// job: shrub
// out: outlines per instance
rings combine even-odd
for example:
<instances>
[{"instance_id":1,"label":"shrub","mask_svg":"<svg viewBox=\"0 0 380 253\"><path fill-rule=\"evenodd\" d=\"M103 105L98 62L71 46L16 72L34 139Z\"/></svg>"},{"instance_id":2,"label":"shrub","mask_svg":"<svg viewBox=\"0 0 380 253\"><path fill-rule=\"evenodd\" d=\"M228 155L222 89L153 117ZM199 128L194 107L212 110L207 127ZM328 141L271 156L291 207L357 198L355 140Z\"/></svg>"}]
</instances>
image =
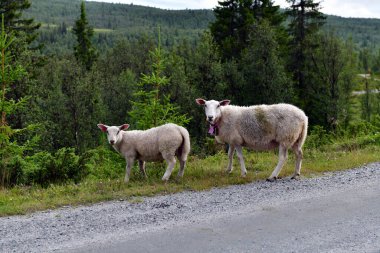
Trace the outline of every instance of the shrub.
<instances>
[{"instance_id":1,"label":"shrub","mask_svg":"<svg viewBox=\"0 0 380 253\"><path fill-rule=\"evenodd\" d=\"M80 166L79 160L79 156L75 155L75 148L62 148L53 155L48 152L39 152L31 156L25 158L25 163L23 163L23 182L26 184L38 184L42 186L47 186L53 183L64 183L70 181L78 182L84 177L86 173L83 169L83 166Z\"/></svg>"},{"instance_id":2,"label":"shrub","mask_svg":"<svg viewBox=\"0 0 380 253\"><path fill-rule=\"evenodd\" d=\"M116 152L108 148L102 147L98 147L98 148L90 150L86 152L82 155L80 163L83 170L87 172L89 178L102 179L113 179L121 177L125 171L125 160Z\"/></svg>"},{"instance_id":3,"label":"shrub","mask_svg":"<svg viewBox=\"0 0 380 253\"><path fill-rule=\"evenodd\" d=\"M321 147L332 143L332 140L333 136L326 131L322 126L317 125L312 127L308 136L307 137L305 145L308 148L314 148L316 149Z\"/></svg>"}]
</instances>

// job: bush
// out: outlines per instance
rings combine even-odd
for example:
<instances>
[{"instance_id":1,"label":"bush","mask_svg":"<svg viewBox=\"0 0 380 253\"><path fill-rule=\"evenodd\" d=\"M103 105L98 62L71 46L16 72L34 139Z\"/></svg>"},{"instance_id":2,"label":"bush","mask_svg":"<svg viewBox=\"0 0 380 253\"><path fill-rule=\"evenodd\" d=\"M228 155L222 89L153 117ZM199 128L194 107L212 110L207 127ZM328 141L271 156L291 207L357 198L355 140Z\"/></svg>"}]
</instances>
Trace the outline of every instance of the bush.
<instances>
[{"instance_id":1,"label":"bush","mask_svg":"<svg viewBox=\"0 0 380 253\"><path fill-rule=\"evenodd\" d=\"M28 184L38 184L42 186L47 186L53 183L64 183L70 181L78 182L86 175L86 171L83 170L83 166L80 166L79 160L79 156L75 155L75 148L62 148L57 151L54 155L48 152L39 152L31 156L25 158L25 163L23 163L23 183Z\"/></svg>"},{"instance_id":2,"label":"bush","mask_svg":"<svg viewBox=\"0 0 380 253\"><path fill-rule=\"evenodd\" d=\"M102 147L98 147L98 148L90 150L86 152L82 155L80 163L83 168L88 174L88 178L105 179L113 179L121 177L125 172L125 160L116 152L108 148Z\"/></svg>"},{"instance_id":3,"label":"bush","mask_svg":"<svg viewBox=\"0 0 380 253\"><path fill-rule=\"evenodd\" d=\"M308 136L307 135L305 146L308 148L313 148L317 149L321 147L332 143L333 136L326 131L322 126L316 125L318 126L313 126Z\"/></svg>"}]
</instances>

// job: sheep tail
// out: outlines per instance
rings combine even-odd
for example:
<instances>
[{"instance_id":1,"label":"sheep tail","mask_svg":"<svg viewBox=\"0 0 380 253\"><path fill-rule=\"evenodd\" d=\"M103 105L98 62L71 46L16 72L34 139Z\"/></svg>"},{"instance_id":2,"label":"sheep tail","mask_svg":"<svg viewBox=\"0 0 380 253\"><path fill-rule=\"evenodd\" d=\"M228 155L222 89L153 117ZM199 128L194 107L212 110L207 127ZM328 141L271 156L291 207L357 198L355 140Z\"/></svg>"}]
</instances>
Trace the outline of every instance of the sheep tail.
<instances>
[{"instance_id":1,"label":"sheep tail","mask_svg":"<svg viewBox=\"0 0 380 253\"><path fill-rule=\"evenodd\" d=\"M187 157L190 152L191 147L190 144L190 137L188 132L185 128L181 127L179 127L180 132L182 136L183 140L182 144L179 150L180 151L180 155L179 153L178 156L182 161L186 161L187 159Z\"/></svg>"},{"instance_id":2,"label":"sheep tail","mask_svg":"<svg viewBox=\"0 0 380 253\"><path fill-rule=\"evenodd\" d=\"M302 130L299 137L297 141L297 146L298 146L300 150L304 144L305 141L307 136L308 123L308 119L307 116L302 127Z\"/></svg>"}]
</instances>

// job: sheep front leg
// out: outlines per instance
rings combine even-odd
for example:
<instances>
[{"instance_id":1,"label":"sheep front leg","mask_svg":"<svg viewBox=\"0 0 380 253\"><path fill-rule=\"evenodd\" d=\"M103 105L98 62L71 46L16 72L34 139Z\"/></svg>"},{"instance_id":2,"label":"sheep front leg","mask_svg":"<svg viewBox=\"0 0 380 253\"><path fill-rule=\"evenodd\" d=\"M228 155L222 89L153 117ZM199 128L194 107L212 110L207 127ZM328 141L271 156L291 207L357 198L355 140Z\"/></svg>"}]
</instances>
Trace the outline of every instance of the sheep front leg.
<instances>
[{"instance_id":1,"label":"sheep front leg","mask_svg":"<svg viewBox=\"0 0 380 253\"><path fill-rule=\"evenodd\" d=\"M241 146L237 146L235 147L237 154L238 158L239 158L241 169L241 176L244 177L246 176L247 172L245 165L245 164L243 156L242 148Z\"/></svg>"},{"instance_id":2,"label":"sheep front leg","mask_svg":"<svg viewBox=\"0 0 380 253\"><path fill-rule=\"evenodd\" d=\"M146 179L147 177L147 176L145 168L145 162L141 160L139 160L139 167L141 172Z\"/></svg>"},{"instance_id":3,"label":"sheep front leg","mask_svg":"<svg viewBox=\"0 0 380 253\"><path fill-rule=\"evenodd\" d=\"M131 157L127 158L126 159L127 164L126 167L126 174L124 180L125 183L128 183L129 181L131 169L133 166L134 162L134 158L129 158Z\"/></svg>"},{"instance_id":4,"label":"sheep front leg","mask_svg":"<svg viewBox=\"0 0 380 253\"><path fill-rule=\"evenodd\" d=\"M233 169L233 158L235 150L235 146L233 145L229 145L228 155L229 161L229 163L226 171L227 173L231 173Z\"/></svg>"},{"instance_id":5,"label":"sheep front leg","mask_svg":"<svg viewBox=\"0 0 380 253\"><path fill-rule=\"evenodd\" d=\"M176 159L175 159L174 155L172 156L167 156L163 158L166 160L166 161L168 165L165 173L162 179L164 181L168 181L169 178L174 168L176 163Z\"/></svg>"}]
</instances>

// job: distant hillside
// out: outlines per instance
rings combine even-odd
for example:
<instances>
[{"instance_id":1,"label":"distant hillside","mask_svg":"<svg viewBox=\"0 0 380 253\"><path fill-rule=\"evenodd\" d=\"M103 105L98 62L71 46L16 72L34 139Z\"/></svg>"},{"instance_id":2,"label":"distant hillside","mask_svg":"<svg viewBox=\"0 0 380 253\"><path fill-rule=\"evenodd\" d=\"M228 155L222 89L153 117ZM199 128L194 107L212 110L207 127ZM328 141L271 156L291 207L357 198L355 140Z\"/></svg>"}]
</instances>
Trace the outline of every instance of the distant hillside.
<instances>
[{"instance_id":1,"label":"distant hillside","mask_svg":"<svg viewBox=\"0 0 380 253\"><path fill-rule=\"evenodd\" d=\"M96 34L95 42L101 48L112 47L116 41L122 39L132 40L143 36L157 38L157 27L161 26L161 35L164 46L172 46L182 40L186 40L191 44L195 45L203 31L208 28L209 23L214 20L214 15L212 10L166 10L129 4L118 4L94 2L86 2L86 11L89 22L95 29ZM40 34L40 41L45 43L47 53L56 53L60 51L64 52L71 49L74 42L74 37L69 31L75 20L79 18L81 0L31 0L32 5L25 15L29 17L33 17L38 22L43 24ZM328 16L325 28L334 30L337 35L345 39L350 38L360 47L379 48L380 40L380 19L345 18L334 16Z\"/></svg>"}]
</instances>

